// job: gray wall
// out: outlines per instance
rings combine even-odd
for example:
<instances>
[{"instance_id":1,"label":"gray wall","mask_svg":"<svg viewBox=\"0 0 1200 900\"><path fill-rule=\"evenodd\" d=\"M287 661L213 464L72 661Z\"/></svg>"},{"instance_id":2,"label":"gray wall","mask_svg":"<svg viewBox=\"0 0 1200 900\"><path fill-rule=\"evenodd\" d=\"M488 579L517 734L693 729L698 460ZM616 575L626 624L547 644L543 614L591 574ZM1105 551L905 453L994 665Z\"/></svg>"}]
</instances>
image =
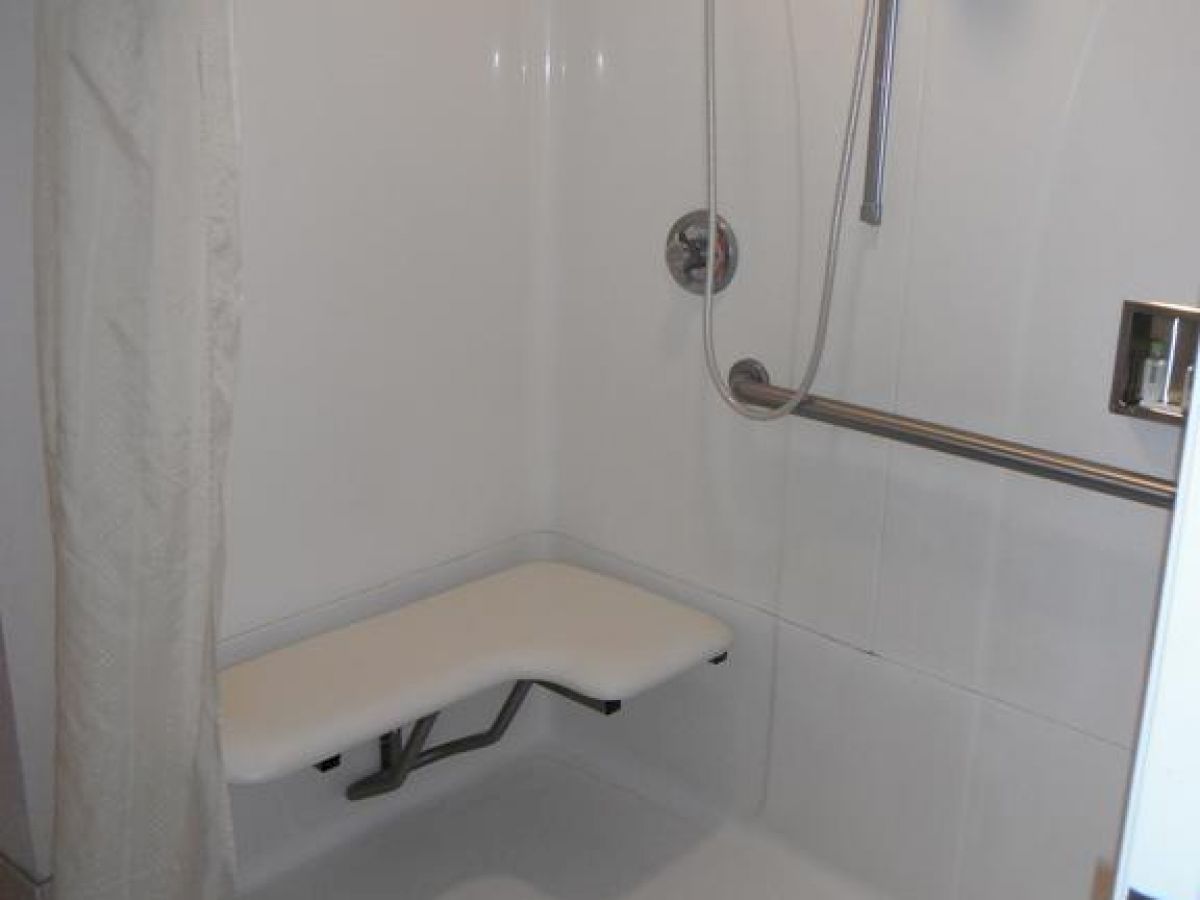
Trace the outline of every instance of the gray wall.
<instances>
[{"instance_id":1,"label":"gray wall","mask_svg":"<svg viewBox=\"0 0 1200 900\"><path fill-rule=\"evenodd\" d=\"M4 645L0 649L0 853L37 878L49 873L52 793L53 701L53 619L52 558L46 513L37 411L31 232L30 221L33 151L34 77L33 37L36 0L3 0L0 4L0 631Z\"/></svg>"}]
</instances>

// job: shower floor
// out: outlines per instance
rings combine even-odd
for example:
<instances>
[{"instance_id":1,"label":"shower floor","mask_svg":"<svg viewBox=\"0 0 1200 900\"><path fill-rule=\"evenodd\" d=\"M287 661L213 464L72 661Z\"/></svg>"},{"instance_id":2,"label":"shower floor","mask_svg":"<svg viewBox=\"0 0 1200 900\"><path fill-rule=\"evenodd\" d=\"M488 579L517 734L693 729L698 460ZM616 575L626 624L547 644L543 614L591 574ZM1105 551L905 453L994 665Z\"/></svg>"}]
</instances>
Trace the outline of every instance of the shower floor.
<instances>
[{"instance_id":1,"label":"shower floor","mask_svg":"<svg viewBox=\"0 0 1200 900\"><path fill-rule=\"evenodd\" d=\"M361 900L392 897L407 900L771 900L876 900L880 898L818 869L765 833L745 825L702 823L554 758L538 756L521 761L487 780L420 811L408 813L354 843L315 860L244 897L248 900Z\"/></svg>"}]
</instances>

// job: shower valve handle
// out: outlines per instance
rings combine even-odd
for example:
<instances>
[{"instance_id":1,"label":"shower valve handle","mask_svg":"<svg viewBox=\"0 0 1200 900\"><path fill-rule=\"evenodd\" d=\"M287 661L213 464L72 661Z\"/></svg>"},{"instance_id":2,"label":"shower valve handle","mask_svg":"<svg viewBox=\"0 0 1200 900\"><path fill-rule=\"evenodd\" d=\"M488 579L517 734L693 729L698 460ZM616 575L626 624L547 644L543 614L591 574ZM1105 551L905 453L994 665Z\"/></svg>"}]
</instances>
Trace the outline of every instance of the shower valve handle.
<instances>
[{"instance_id":1,"label":"shower valve handle","mask_svg":"<svg viewBox=\"0 0 1200 900\"><path fill-rule=\"evenodd\" d=\"M666 250L667 265L675 281L686 290L702 296L705 288L709 247L708 224L708 213L701 210L687 214L675 223L669 234ZM738 245L731 228L724 219L719 219L718 240L715 250L714 287L718 293L729 285L736 271L738 258Z\"/></svg>"}]
</instances>

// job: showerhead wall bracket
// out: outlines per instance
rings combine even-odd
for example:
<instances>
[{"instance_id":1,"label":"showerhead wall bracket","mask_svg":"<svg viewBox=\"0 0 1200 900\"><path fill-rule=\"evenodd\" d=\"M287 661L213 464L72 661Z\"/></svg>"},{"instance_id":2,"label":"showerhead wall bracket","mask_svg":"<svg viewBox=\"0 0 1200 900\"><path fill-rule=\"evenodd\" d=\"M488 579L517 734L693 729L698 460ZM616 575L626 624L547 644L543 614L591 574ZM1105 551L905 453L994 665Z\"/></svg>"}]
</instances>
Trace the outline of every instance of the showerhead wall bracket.
<instances>
[{"instance_id":1,"label":"showerhead wall bracket","mask_svg":"<svg viewBox=\"0 0 1200 900\"><path fill-rule=\"evenodd\" d=\"M707 270L708 232L708 211L698 209L682 217L671 228L667 242L665 255L667 266L677 284L689 292L700 296L704 295ZM723 218L719 218L714 287L716 292L721 292L731 284L737 269L739 253L736 237L729 223Z\"/></svg>"}]
</instances>

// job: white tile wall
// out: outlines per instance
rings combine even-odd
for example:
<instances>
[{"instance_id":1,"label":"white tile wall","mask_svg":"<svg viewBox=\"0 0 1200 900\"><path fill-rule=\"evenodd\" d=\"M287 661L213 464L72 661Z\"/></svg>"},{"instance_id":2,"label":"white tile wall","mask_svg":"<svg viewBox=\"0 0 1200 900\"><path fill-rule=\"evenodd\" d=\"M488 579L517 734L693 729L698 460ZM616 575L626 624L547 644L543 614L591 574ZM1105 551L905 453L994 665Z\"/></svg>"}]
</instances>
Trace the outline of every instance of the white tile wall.
<instances>
[{"instance_id":1,"label":"white tile wall","mask_svg":"<svg viewBox=\"0 0 1200 900\"><path fill-rule=\"evenodd\" d=\"M1005 476L997 471L934 456L908 448L893 448L890 488L878 578L878 604L873 647L890 658L924 668L958 683L975 684L980 634L985 611L995 605L988 592L993 590L997 531L994 510L999 508Z\"/></svg>"},{"instance_id":2,"label":"white tile wall","mask_svg":"<svg viewBox=\"0 0 1200 900\"><path fill-rule=\"evenodd\" d=\"M649 4L626 0L601 5L576 0L556 5L562 23L559 52L567 68L555 121L559 158L552 193L558 251L553 261L558 312L555 421L560 479L558 522L569 534L631 559L762 606L772 603L783 502L779 487L787 433L778 429L748 428L728 416L698 376L702 369L697 299L672 285L661 261L668 228L677 217L703 204L702 119L692 114L702 106L702 83L694 59L702 37L696 4L683 0ZM790 80L782 8L764 5L767 18L732 16L725 41L770 46L747 74L732 66L725 90L734 118L727 126L723 168L728 174L729 217L745 246L739 286L720 301L721 352L727 366L752 349L786 372L791 342L784 328L771 335L756 326L763 321L791 322L795 262L790 253L769 250L795 246L795 178L784 100ZM776 182L746 162L753 148L767 148L769 170L784 173ZM780 85L777 92L755 92L763 80Z\"/></svg>"},{"instance_id":3,"label":"white tile wall","mask_svg":"<svg viewBox=\"0 0 1200 900\"><path fill-rule=\"evenodd\" d=\"M532 290L532 106L526 83L524 0L396 3L372 0L339 3L258 1L238 4L245 185L246 316L231 478L229 588L225 632L233 635L535 528L544 517L540 480L546 454L535 399L542 373L532 365L529 340L536 305Z\"/></svg>"},{"instance_id":4,"label":"white tile wall","mask_svg":"<svg viewBox=\"0 0 1200 900\"><path fill-rule=\"evenodd\" d=\"M1045 898L1099 898L1111 879L1129 759L1127 750L995 704L983 704L968 801L956 897L966 900L987 900L1021 896Z\"/></svg>"},{"instance_id":5,"label":"white tile wall","mask_svg":"<svg viewBox=\"0 0 1200 900\"><path fill-rule=\"evenodd\" d=\"M808 854L834 865L894 897L927 900L953 897L954 875L971 761L972 737L979 701L945 684L783 625L779 638L778 681L766 821Z\"/></svg>"},{"instance_id":6,"label":"white tile wall","mask_svg":"<svg viewBox=\"0 0 1200 900\"><path fill-rule=\"evenodd\" d=\"M909 303L898 383L900 404L904 411L1168 474L1175 460L1175 434L1104 415L1118 305L1125 297L1172 297L1181 302L1195 300L1200 284L1179 238L1190 229L1179 208L1200 200L1200 187L1171 184L1186 165L1178 153L1200 140L1195 123L1174 113L1180 84L1200 80L1200 68L1178 43L1197 13L1176 2L1149 14L1137 3L1072 0L1062 3L930 4L930 29L909 274Z\"/></svg>"},{"instance_id":7,"label":"white tile wall","mask_svg":"<svg viewBox=\"0 0 1200 900\"><path fill-rule=\"evenodd\" d=\"M882 542L881 524L888 498L889 449L874 438L826 426L807 424L797 427L790 455L787 491L789 509L779 607L784 618L863 649L873 647L876 613L876 591Z\"/></svg>"},{"instance_id":8,"label":"white tile wall","mask_svg":"<svg viewBox=\"0 0 1200 900\"><path fill-rule=\"evenodd\" d=\"M765 820L801 850L897 898L1097 897L1111 873L1129 758L1127 750L875 657L871 657L784 625L781 629L779 675L771 773Z\"/></svg>"},{"instance_id":9,"label":"white tile wall","mask_svg":"<svg viewBox=\"0 0 1200 900\"><path fill-rule=\"evenodd\" d=\"M1166 516L1160 512L1017 476L983 472L966 463L934 459L915 450L895 450L881 570L875 649L886 655L1118 743L1129 744L1135 725L1153 613Z\"/></svg>"},{"instance_id":10,"label":"white tile wall","mask_svg":"<svg viewBox=\"0 0 1200 900\"><path fill-rule=\"evenodd\" d=\"M1166 514L805 423L787 425L787 447L757 445L764 428L733 421L702 386L697 309L675 306L656 257L662 228L702 189L697 153L700 4L656 4L652 10L620 4L560 4L558 32L566 52L602 39L610 64L603 77L568 80L560 91L558 232L569 237L557 258L559 530L639 564L715 591L735 619L738 602L779 614L767 819L792 845L901 896L1089 897L1097 864L1109 859L1147 649ZM1198 298L1196 183L1186 177L1200 146L1196 118L1179 112L1200 84L1198 57L1185 48L1200 12L1180 0L1145 7L1130 0L951 4L912 0L903 6L886 227L872 235L851 222L821 391L1168 476L1175 466L1176 431L1108 416L1106 406L1119 306L1127 296ZM788 22L776 3L721 3L723 196L754 272L724 301L718 341L727 364L746 351L765 359L780 382L793 378L808 345L857 4L793 1ZM675 745L650 728L640 751L636 729L620 738L621 752L652 757L659 770L692 765L705 747ZM792 80L773 64L783 29L794 37L800 117L791 109ZM585 252L601 240L634 262L613 272ZM775 287L792 264L799 288L776 303ZM782 526L778 556L763 553L763 538ZM1031 801L1060 804L1052 816Z\"/></svg>"},{"instance_id":11,"label":"white tile wall","mask_svg":"<svg viewBox=\"0 0 1200 900\"><path fill-rule=\"evenodd\" d=\"M1155 608L1166 517L1162 513L1056 487L1036 486L1009 478L1002 517L993 604L981 633L981 684L985 692L1128 747L1135 728Z\"/></svg>"},{"instance_id":12,"label":"white tile wall","mask_svg":"<svg viewBox=\"0 0 1200 900\"><path fill-rule=\"evenodd\" d=\"M1021 398L1010 386L1010 377L1035 360L1024 357L1024 326L1030 312L1029 266L1038 258L1043 191L1052 178L1082 50L1096 3L1091 0L1071 0L1050 4L1021 1L1000 6L981 3L932 4L921 121L922 145L914 211L908 311L900 383L902 403L915 414L979 429L1006 429Z\"/></svg>"}]
</instances>

